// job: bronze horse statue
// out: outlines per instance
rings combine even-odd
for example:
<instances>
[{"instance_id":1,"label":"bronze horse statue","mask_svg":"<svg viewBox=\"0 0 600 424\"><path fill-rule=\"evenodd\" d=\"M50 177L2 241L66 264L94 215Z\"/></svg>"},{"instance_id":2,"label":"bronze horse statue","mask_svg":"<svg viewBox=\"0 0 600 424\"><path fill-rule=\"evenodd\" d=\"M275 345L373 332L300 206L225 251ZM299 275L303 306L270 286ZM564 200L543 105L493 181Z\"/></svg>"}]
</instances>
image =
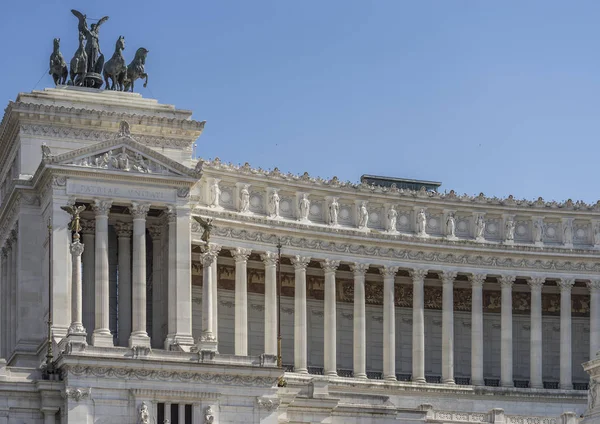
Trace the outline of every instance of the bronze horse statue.
<instances>
[{"instance_id":1,"label":"bronze horse statue","mask_svg":"<svg viewBox=\"0 0 600 424\"><path fill-rule=\"evenodd\" d=\"M60 38L54 38L54 47L53 52L50 57L50 66L49 73L53 78L55 85L63 85L67 82L68 76L68 71L66 63L63 56L60 51Z\"/></svg>"},{"instance_id":2,"label":"bronze horse statue","mask_svg":"<svg viewBox=\"0 0 600 424\"><path fill-rule=\"evenodd\" d=\"M148 80L148 76L145 72L144 66L147 54L149 51L142 47L137 50L134 58L132 62L128 65L127 70L127 75L125 85L125 91L131 90L133 93L134 83L135 79L145 78L144 87L147 87Z\"/></svg>"},{"instance_id":3,"label":"bronze horse statue","mask_svg":"<svg viewBox=\"0 0 600 424\"><path fill-rule=\"evenodd\" d=\"M75 54L70 63L70 84L77 86L83 86L85 82L85 77L87 73L87 55L85 51L84 40L85 42L85 36L81 31L79 34L79 46Z\"/></svg>"},{"instance_id":4,"label":"bronze horse statue","mask_svg":"<svg viewBox=\"0 0 600 424\"><path fill-rule=\"evenodd\" d=\"M127 75L127 67L122 52L125 48L124 36L120 36L116 42L115 51L112 57L105 63L103 73L106 87L104 88L114 90L123 91L125 87L125 79ZM109 84L109 79L112 79L112 85Z\"/></svg>"}]
</instances>

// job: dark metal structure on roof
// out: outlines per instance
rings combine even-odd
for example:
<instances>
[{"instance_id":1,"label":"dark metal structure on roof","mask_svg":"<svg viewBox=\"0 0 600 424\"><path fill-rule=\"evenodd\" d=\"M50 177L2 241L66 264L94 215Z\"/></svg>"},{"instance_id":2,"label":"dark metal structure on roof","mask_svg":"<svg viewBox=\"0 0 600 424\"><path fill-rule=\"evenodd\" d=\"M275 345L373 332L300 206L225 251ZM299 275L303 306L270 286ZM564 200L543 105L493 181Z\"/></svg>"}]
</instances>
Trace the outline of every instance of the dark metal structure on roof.
<instances>
[{"instance_id":1,"label":"dark metal structure on roof","mask_svg":"<svg viewBox=\"0 0 600 424\"><path fill-rule=\"evenodd\" d=\"M393 187L400 189L420 190L423 188L427 191L437 192L442 183L440 182L420 180L400 178L370 175L365 174L361 176L360 182L366 184L389 188Z\"/></svg>"}]
</instances>

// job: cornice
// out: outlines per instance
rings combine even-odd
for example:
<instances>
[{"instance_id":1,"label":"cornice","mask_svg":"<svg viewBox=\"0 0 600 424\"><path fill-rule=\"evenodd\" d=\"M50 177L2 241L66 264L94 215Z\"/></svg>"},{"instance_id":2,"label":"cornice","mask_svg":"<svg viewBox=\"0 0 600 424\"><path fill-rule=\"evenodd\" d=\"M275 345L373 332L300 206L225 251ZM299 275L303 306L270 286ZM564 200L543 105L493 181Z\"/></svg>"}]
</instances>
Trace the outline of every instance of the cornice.
<instances>
[{"instance_id":1,"label":"cornice","mask_svg":"<svg viewBox=\"0 0 600 424\"><path fill-rule=\"evenodd\" d=\"M234 213L218 212L208 209L196 209L195 213L214 217L213 237L231 239L230 246L236 246L235 240L274 246L281 237L282 246L303 251L320 252L323 257L333 254L337 256L347 255L349 260L358 257L368 257L369 263L377 264L376 257L381 261L400 261L415 265L431 264L429 268L473 268L499 272L508 271L517 274L521 271L586 274L586 278L591 278L588 274L600 272L600 262L597 254L588 256L589 261L582 261L582 253L558 249L552 253L533 248L517 252L504 246L469 246L458 244L462 248L458 253L456 243L440 239L438 244L429 239L425 242L412 237L410 242L404 242L393 236L382 233L367 235L356 230L341 231L324 226L313 229L306 225L294 222L286 222L278 228L274 228L275 223L265 218L250 216L242 218L247 222L234 221L226 217ZM192 231L199 237L203 231L196 225L192 224ZM249 222L261 223L262 225L249 225ZM353 233L353 239L348 238Z\"/></svg>"},{"instance_id":2,"label":"cornice","mask_svg":"<svg viewBox=\"0 0 600 424\"><path fill-rule=\"evenodd\" d=\"M526 211L533 214L541 215L566 211L577 214L583 212L597 214L600 219L600 200L594 204L588 204L582 201L574 202L570 199L564 202L544 201L541 197L536 200L520 199L515 199L512 195L506 198L488 197L481 193L475 196L465 194L459 195L453 189L448 193L429 192L424 190L395 189L370 185L362 183L342 182L335 176L328 180L318 177L312 177L306 172L301 175L280 172L278 168L271 170L265 170L261 168L252 168L247 162L243 165L225 164L217 157L213 161L200 159L203 170L208 172L208 175L229 175L236 178L242 175L250 179L261 181L268 185L282 182L302 190L319 189L328 192L328 195L341 195L346 194L350 196L363 195L371 199L375 196L383 202L393 203L403 199L411 199L420 204L443 209L461 209L468 205L479 211L490 211L490 209L500 209L499 213L520 212Z\"/></svg>"}]
</instances>

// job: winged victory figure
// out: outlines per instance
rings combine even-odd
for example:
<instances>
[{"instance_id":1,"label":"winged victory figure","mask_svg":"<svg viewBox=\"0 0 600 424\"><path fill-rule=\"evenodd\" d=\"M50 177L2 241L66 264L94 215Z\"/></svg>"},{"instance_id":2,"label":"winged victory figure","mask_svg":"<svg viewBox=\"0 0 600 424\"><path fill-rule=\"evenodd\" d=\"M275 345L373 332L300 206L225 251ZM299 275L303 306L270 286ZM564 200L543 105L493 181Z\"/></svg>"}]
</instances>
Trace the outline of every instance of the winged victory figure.
<instances>
[{"instance_id":1,"label":"winged victory figure","mask_svg":"<svg viewBox=\"0 0 600 424\"><path fill-rule=\"evenodd\" d=\"M99 30L101 25L109 19L109 17L105 16L96 23L93 24L88 28L86 15L74 9L71 10L73 15L77 17L79 21L78 28L79 32L85 35L86 39L86 44L85 49L88 60L87 66L88 72L93 72L98 74L102 73L102 69L104 64L104 56L101 52L99 44Z\"/></svg>"},{"instance_id":2,"label":"winged victory figure","mask_svg":"<svg viewBox=\"0 0 600 424\"><path fill-rule=\"evenodd\" d=\"M204 219L200 217L196 216L193 216L193 219L200 224L204 231L201 237L201 240L205 242L208 247L208 245L211 231L213 227L212 221L214 220L212 218L208 218Z\"/></svg>"},{"instance_id":3,"label":"winged victory figure","mask_svg":"<svg viewBox=\"0 0 600 424\"><path fill-rule=\"evenodd\" d=\"M84 205L76 206L67 205L69 206L61 206L61 209L65 211L71 215L72 219L69 228L74 233L74 239L79 239L79 233L81 230L80 219L80 215L86 208Z\"/></svg>"}]
</instances>

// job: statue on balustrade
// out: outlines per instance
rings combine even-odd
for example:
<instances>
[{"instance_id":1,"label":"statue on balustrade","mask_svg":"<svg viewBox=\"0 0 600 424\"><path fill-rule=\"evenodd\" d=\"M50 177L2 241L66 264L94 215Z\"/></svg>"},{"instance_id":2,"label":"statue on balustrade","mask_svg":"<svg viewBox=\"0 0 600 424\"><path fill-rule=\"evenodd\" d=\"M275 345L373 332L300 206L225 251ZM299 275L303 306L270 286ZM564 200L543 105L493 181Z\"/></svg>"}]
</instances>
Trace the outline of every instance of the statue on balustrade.
<instances>
[{"instance_id":1,"label":"statue on balustrade","mask_svg":"<svg viewBox=\"0 0 600 424\"><path fill-rule=\"evenodd\" d=\"M278 190L274 189L273 188L269 201L269 216L272 218L278 218L280 213L280 198L278 194Z\"/></svg>"},{"instance_id":2,"label":"statue on balustrade","mask_svg":"<svg viewBox=\"0 0 600 424\"><path fill-rule=\"evenodd\" d=\"M534 225L534 242L537 243L542 243L543 241L544 234L545 230L545 226L543 220L543 218L539 218L535 220Z\"/></svg>"},{"instance_id":3,"label":"statue on balustrade","mask_svg":"<svg viewBox=\"0 0 600 424\"><path fill-rule=\"evenodd\" d=\"M476 229L475 233L477 241L478 240L483 240L485 237L485 223L484 214L480 213L482 214L479 214L476 220Z\"/></svg>"},{"instance_id":4,"label":"statue on balustrade","mask_svg":"<svg viewBox=\"0 0 600 424\"><path fill-rule=\"evenodd\" d=\"M138 424L150 424L150 414L148 408L148 407L145 402L142 402L142 403L139 410L138 419Z\"/></svg>"},{"instance_id":5,"label":"statue on balustrade","mask_svg":"<svg viewBox=\"0 0 600 424\"><path fill-rule=\"evenodd\" d=\"M220 200L221 190L219 186L219 184L220 180L215 178L212 183L210 187L210 207L216 208L220 207Z\"/></svg>"},{"instance_id":6,"label":"statue on balustrade","mask_svg":"<svg viewBox=\"0 0 600 424\"><path fill-rule=\"evenodd\" d=\"M329 224L332 226L337 226L338 224L338 219L339 207L338 198L334 197L331 202L329 206Z\"/></svg>"},{"instance_id":7,"label":"statue on balustrade","mask_svg":"<svg viewBox=\"0 0 600 424\"><path fill-rule=\"evenodd\" d=\"M573 244L573 240L572 223L569 219L568 221L564 223L563 234L563 243L566 244Z\"/></svg>"},{"instance_id":8,"label":"statue on balustrade","mask_svg":"<svg viewBox=\"0 0 600 424\"><path fill-rule=\"evenodd\" d=\"M250 194L248 189L250 185L246 184L245 184L241 190L240 193L240 212L243 213L249 213L250 211Z\"/></svg>"},{"instance_id":9,"label":"statue on balustrade","mask_svg":"<svg viewBox=\"0 0 600 424\"><path fill-rule=\"evenodd\" d=\"M448 239L454 239L456 238L455 233L455 227L456 227L455 223L455 219L454 215L451 213L447 215L446 226L446 234Z\"/></svg>"},{"instance_id":10,"label":"statue on balustrade","mask_svg":"<svg viewBox=\"0 0 600 424\"><path fill-rule=\"evenodd\" d=\"M397 224L397 219L398 213L395 209L393 205L392 205L388 211L388 222L387 231L393 233L397 232L396 228Z\"/></svg>"},{"instance_id":11,"label":"statue on balustrade","mask_svg":"<svg viewBox=\"0 0 600 424\"><path fill-rule=\"evenodd\" d=\"M421 208L417 215L417 235L420 237L425 237L427 236L426 231L426 225L427 219L424 208Z\"/></svg>"},{"instance_id":12,"label":"statue on balustrade","mask_svg":"<svg viewBox=\"0 0 600 424\"><path fill-rule=\"evenodd\" d=\"M367 207L367 202L363 201L360 206L359 209L359 219L358 228L362 230L367 229L368 225L369 215Z\"/></svg>"},{"instance_id":13,"label":"statue on balustrade","mask_svg":"<svg viewBox=\"0 0 600 424\"><path fill-rule=\"evenodd\" d=\"M506 221L505 228L505 240L509 242L514 241L515 223L513 219L509 219Z\"/></svg>"},{"instance_id":14,"label":"statue on balustrade","mask_svg":"<svg viewBox=\"0 0 600 424\"><path fill-rule=\"evenodd\" d=\"M309 212L310 208L310 202L306 193L303 193L300 202L299 201L300 219L302 221L308 221Z\"/></svg>"}]
</instances>

